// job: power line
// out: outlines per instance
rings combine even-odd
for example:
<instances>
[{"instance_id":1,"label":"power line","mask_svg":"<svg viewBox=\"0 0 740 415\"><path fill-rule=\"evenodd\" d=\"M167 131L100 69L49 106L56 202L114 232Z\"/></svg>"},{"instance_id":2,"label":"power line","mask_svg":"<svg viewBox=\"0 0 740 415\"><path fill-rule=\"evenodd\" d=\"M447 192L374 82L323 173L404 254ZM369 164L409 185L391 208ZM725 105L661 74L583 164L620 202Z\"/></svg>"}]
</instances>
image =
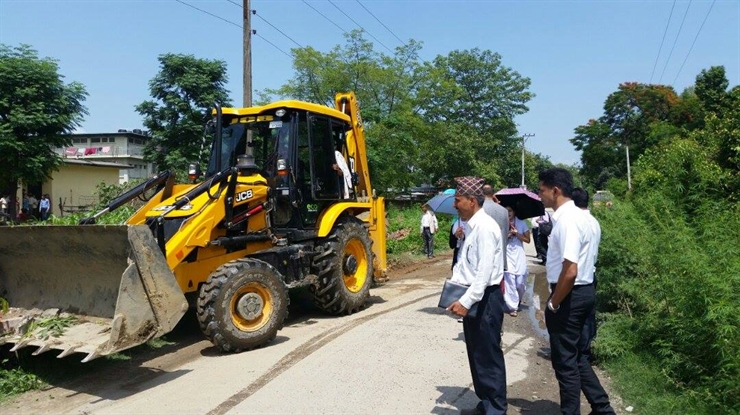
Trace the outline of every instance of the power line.
<instances>
[{"instance_id":1,"label":"power line","mask_svg":"<svg viewBox=\"0 0 740 415\"><path fill-rule=\"evenodd\" d=\"M359 5L364 9L374 18L387 30L403 45L406 43L402 40L390 29L377 17L368 9L358 0L356 0Z\"/></svg>"},{"instance_id":2,"label":"power line","mask_svg":"<svg viewBox=\"0 0 740 415\"><path fill-rule=\"evenodd\" d=\"M678 78L689 56L692 51L697 40L711 12L713 7L717 0L714 0L711 5L699 29L685 58L671 86L673 86Z\"/></svg>"},{"instance_id":3,"label":"power line","mask_svg":"<svg viewBox=\"0 0 740 415\"><path fill-rule=\"evenodd\" d=\"M680 34L687 15L691 5L692 0L689 0L689 1L688 5L681 22L679 29L668 57L666 61L660 76L658 84L662 82L662 78L664 74L669 62L676 45L678 39Z\"/></svg>"},{"instance_id":4,"label":"power line","mask_svg":"<svg viewBox=\"0 0 740 415\"><path fill-rule=\"evenodd\" d=\"M197 7L180 0L176 0L177 2L187 6L216 18L230 24L242 29L242 26L233 22L213 14L205 10L201 9Z\"/></svg>"},{"instance_id":5,"label":"power line","mask_svg":"<svg viewBox=\"0 0 740 415\"><path fill-rule=\"evenodd\" d=\"M384 44L358 23L350 16L346 13L340 8L331 0L326 0L330 3L349 19L359 27L365 32L382 46L390 52L393 53L393 51Z\"/></svg>"},{"instance_id":6,"label":"power line","mask_svg":"<svg viewBox=\"0 0 740 415\"><path fill-rule=\"evenodd\" d=\"M251 10L252 14L256 16L290 40L297 45L297 46L302 48L303 46L296 41L281 30L268 21L260 15L259 14L258 15L256 10ZM230 3L235 5L243 9L243 6L231 0L225 0Z\"/></svg>"},{"instance_id":7,"label":"power line","mask_svg":"<svg viewBox=\"0 0 740 415\"><path fill-rule=\"evenodd\" d=\"M653 77L656 69L659 58L665 39L676 3L676 0L674 0L664 32L659 49L658 53L656 57L653 69L650 78L650 83L652 84Z\"/></svg>"},{"instance_id":8,"label":"power line","mask_svg":"<svg viewBox=\"0 0 740 415\"><path fill-rule=\"evenodd\" d=\"M253 10L252 13L266 23L282 34L287 38L290 40L299 47L302 48L303 46L286 34L281 30L262 17L257 13L256 14L256 10Z\"/></svg>"},{"instance_id":9,"label":"power line","mask_svg":"<svg viewBox=\"0 0 740 415\"><path fill-rule=\"evenodd\" d=\"M292 58L292 55L291 55L280 48L273 43L257 33L256 31L253 31L253 34L260 38L271 45L284 54L290 58Z\"/></svg>"},{"instance_id":10,"label":"power line","mask_svg":"<svg viewBox=\"0 0 740 415\"><path fill-rule=\"evenodd\" d=\"M244 30L242 26L233 22L216 15L192 5L180 0L176 0L177 2L197 10L201 12L223 21L237 27L242 30ZM257 34L256 30L252 30L252 34L255 35L274 47L281 52L290 58L292 58L292 56L261 35Z\"/></svg>"},{"instance_id":11,"label":"power line","mask_svg":"<svg viewBox=\"0 0 740 415\"><path fill-rule=\"evenodd\" d=\"M345 30L332 20L318 10L309 4L306 0L302 0L305 4L316 12L338 28L344 33L346 34L347 33Z\"/></svg>"}]
</instances>

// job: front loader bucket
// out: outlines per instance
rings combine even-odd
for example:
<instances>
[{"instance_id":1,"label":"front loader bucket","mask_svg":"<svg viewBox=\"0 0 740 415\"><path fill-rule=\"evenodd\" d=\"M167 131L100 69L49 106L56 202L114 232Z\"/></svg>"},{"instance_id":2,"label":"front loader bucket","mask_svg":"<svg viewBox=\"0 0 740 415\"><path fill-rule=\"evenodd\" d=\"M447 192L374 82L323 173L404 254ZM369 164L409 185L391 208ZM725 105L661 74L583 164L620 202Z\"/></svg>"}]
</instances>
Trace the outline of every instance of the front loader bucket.
<instances>
[{"instance_id":1,"label":"front loader bucket","mask_svg":"<svg viewBox=\"0 0 740 415\"><path fill-rule=\"evenodd\" d=\"M33 354L37 354L53 349L62 350L58 357L63 357L76 352L87 354L83 362L135 346L171 331L187 310L187 302L149 228L143 225L124 226L44 226L0 227L0 297L6 299L10 308L4 315L0 312L0 344L15 343L12 351L28 346L39 347Z\"/></svg>"}]
</instances>

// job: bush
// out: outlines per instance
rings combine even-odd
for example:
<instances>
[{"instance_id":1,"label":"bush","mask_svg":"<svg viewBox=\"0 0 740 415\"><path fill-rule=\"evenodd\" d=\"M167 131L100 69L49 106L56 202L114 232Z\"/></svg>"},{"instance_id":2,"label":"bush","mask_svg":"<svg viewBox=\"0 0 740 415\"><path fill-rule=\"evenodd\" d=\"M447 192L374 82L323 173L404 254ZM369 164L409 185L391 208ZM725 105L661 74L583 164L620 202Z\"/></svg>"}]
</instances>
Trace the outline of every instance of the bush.
<instances>
[{"instance_id":1,"label":"bush","mask_svg":"<svg viewBox=\"0 0 740 415\"><path fill-rule=\"evenodd\" d=\"M740 304L736 299L740 284L740 254L736 243L740 226L740 212L737 206L711 202L707 207L693 208L705 214L686 218L684 206L678 206L675 198L655 193L632 198L632 202L615 203L613 209L595 209L594 213L601 222L603 234L598 263L599 309L608 313L595 345L598 357L608 360L631 353L648 355L657 361L665 374L680 388L721 412L740 411L740 340Z\"/></svg>"}]
</instances>

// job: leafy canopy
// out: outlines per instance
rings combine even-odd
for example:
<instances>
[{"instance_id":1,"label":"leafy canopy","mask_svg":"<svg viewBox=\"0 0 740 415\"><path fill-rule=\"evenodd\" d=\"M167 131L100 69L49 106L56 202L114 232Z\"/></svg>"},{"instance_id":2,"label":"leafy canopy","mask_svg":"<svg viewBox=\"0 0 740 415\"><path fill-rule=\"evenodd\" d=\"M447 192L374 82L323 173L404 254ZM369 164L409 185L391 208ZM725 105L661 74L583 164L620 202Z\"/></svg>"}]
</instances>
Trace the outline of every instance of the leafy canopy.
<instances>
[{"instance_id":1,"label":"leafy canopy","mask_svg":"<svg viewBox=\"0 0 740 415\"><path fill-rule=\"evenodd\" d=\"M231 106L225 86L227 81L226 63L218 60L198 59L191 55L171 54L163 54L158 57L160 64L160 72L149 82L150 92L153 99L140 104L135 108L144 118L143 124L151 133L151 139L145 145L144 154L146 159L156 164L160 170L170 169L179 172L186 171L188 163L205 160L210 147L203 144L203 130L206 117L216 102L224 106Z\"/></svg>"},{"instance_id":2,"label":"leafy canopy","mask_svg":"<svg viewBox=\"0 0 740 415\"><path fill-rule=\"evenodd\" d=\"M424 183L443 184L453 176L476 174L486 178L495 185L519 181L519 168L510 161L519 157L519 142L513 117L527 111L526 103L534 96L529 90L530 80L503 65L501 56L490 51L472 50L454 51L446 56L438 56L431 63L420 60L421 43L411 40L396 49L392 55L377 52L359 29L346 35L346 44L323 53L310 47L293 49L295 76L280 88L263 90L260 101L268 101L272 95L320 103L333 107L334 93L351 90L355 92L360 102L365 124L372 179L377 189L401 188Z\"/></svg>"},{"instance_id":3,"label":"leafy canopy","mask_svg":"<svg viewBox=\"0 0 740 415\"><path fill-rule=\"evenodd\" d=\"M82 103L87 96L84 86L77 82L65 83L55 60L50 58L40 58L37 52L28 45L13 47L0 44L0 166L0 190L11 194L15 199L18 181L31 182L42 182L62 163L61 158L55 153L54 149L72 144L68 135L80 126L87 111ZM10 209L15 210L15 203L10 203Z\"/></svg>"}]
</instances>

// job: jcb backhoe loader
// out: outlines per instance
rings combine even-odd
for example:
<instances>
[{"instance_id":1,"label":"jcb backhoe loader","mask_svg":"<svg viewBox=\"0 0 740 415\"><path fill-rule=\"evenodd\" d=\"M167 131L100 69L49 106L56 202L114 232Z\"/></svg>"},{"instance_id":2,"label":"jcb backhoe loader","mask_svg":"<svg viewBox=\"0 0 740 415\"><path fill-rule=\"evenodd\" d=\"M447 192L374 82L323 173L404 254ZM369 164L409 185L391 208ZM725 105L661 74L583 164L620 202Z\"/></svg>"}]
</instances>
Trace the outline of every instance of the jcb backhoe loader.
<instances>
[{"instance_id":1,"label":"jcb backhoe loader","mask_svg":"<svg viewBox=\"0 0 740 415\"><path fill-rule=\"evenodd\" d=\"M114 200L106 208L75 226L3 227L0 231L0 296L8 300L11 309L0 319L0 343L14 343L13 351L26 346L36 346L35 354L54 349L61 350L59 358L74 353L88 353L83 362L138 345L170 331L190 306L194 306L203 334L223 351L236 352L262 346L275 337L287 315L290 287L308 286L318 307L332 314L350 314L363 308L373 279L383 278L386 271L386 230L384 201L371 188L363 126L354 93L339 93L335 99L336 109L298 101L282 101L259 107L215 109L207 127L213 145L206 173L192 169L193 178L201 177L199 184L174 184L173 176L165 171ZM94 225L97 218L137 197L153 193L149 201L122 226ZM350 171L337 167L344 160Z\"/></svg>"}]
</instances>

